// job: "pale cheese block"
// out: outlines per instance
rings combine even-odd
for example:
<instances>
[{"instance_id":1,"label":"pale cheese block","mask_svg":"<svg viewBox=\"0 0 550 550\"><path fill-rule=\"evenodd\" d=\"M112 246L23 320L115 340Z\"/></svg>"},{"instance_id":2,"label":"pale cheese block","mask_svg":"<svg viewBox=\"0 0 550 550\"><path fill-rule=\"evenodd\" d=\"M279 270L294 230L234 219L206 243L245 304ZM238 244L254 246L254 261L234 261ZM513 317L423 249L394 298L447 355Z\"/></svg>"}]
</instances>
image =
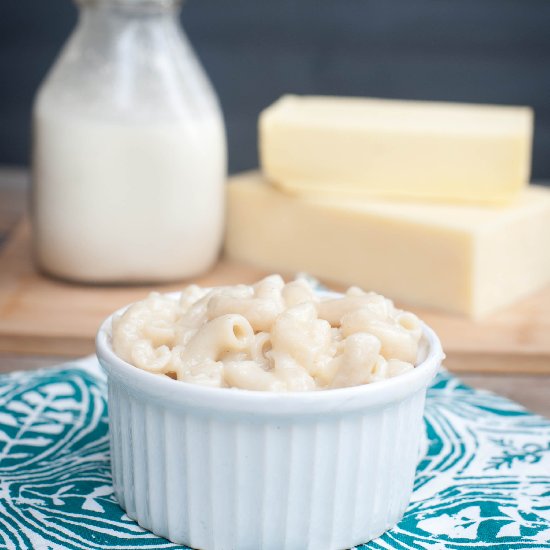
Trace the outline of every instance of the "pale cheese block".
<instances>
[{"instance_id":1,"label":"pale cheese block","mask_svg":"<svg viewBox=\"0 0 550 550\"><path fill-rule=\"evenodd\" d=\"M325 198L293 197L271 186L257 172L232 177L228 187L228 214L225 252L228 257L274 271L290 274L303 271L329 281L376 291L406 304L431 307L476 317L489 314L550 283L550 189L530 185L512 207L487 207L374 200L330 200Z\"/></svg>"},{"instance_id":2,"label":"pale cheese block","mask_svg":"<svg viewBox=\"0 0 550 550\"><path fill-rule=\"evenodd\" d=\"M530 176L533 129L533 111L527 107L493 106L451 103L332 97L284 96L260 114L259 145L262 171L275 184L292 193L310 193L334 195L399 197L457 202L500 203L510 202L529 181Z\"/></svg>"}]
</instances>

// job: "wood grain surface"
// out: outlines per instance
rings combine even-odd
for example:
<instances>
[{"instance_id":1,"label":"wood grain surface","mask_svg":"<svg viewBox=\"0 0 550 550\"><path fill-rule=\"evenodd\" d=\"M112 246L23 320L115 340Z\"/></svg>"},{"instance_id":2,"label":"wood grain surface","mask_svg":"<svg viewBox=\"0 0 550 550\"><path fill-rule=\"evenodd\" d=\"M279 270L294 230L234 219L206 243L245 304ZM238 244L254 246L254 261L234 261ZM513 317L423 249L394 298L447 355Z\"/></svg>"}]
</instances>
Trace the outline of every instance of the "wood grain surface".
<instances>
[{"instance_id":1,"label":"wood grain surface","mask_svg":"<svg viewBox=\"0 0 550 550\"><path fill-rule=\"evenodd\" d=\"M21 222L11 233L0 253L0 352L51 355L72 357L93 352L95 332L101 321L112 311L130 302L144 297L152 290L169 291L181 288L190 281L169 285L150 287L96 287L66 283L48 278L36 272L32 264L28 223ZM507 309L484 320L476 322L463 318L415 308L415 312L440 334L447 357L446 364L452 370L470 372L535 373L550 374L550 287ZM266 275L264 271L222 260L211 272L193 281L199 284L209 286L221 284L250 283Z\"/></svg>"}]
</instances>

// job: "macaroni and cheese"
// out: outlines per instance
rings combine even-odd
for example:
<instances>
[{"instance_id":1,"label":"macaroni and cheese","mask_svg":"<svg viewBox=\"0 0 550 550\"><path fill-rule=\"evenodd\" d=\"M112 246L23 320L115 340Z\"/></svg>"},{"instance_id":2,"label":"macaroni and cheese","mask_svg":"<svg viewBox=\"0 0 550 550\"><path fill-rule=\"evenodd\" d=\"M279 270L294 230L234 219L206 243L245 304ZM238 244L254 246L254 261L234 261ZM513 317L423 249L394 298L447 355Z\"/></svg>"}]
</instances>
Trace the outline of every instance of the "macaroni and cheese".
<instances>
[{"instance_id":1,"label":"macaroni and cheese","mask_svg":"<svg viewBox=\"0 0 550 550\"><path fill-rule=\"evenodd\" d=\"M204 289L192 284L183 290L179 299L155 293L131 306L113 319L112 346L118 356L139 368L187 382L211 386L273 391L305 391L361 385L392 377L413 369L417 361L422 331L420 321L414 314L397 309L390 300L380 295L351 286L343 296L325 297L318 294L306 280L299 279L286 284L279 275L272 275L253 285L241 285Z\"/></svg>"}]
</instances>

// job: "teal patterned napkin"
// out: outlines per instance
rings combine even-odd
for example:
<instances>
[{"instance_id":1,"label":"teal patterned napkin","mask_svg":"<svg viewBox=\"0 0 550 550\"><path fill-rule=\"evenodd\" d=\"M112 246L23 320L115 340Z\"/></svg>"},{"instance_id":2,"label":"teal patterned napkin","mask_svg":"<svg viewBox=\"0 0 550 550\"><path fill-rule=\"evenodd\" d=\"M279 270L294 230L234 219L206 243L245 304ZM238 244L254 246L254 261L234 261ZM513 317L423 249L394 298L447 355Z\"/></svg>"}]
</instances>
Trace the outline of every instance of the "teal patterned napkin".
<instances>
[{"instance_id":1,"label":"teal patterned napkin","mask_svg":"<svg viewBox=\"0 0 550 550\"><path fill-rule=\"evenodd\" d=\"M180 548L143 530L123 513L113 497L110 476L106 393L105 379L94 358L87 359L55 368L0 376L0 540L3 548L18 550ZM441 372L428 392L425 420L428 434L425 456L418 468L412 502L398 526L361 549L425 549L429 550L478 548L505 549L550 549L550 421L529 413L517 404L489 393L471 389L446 372Z\"/></svg>"}]
</instances>

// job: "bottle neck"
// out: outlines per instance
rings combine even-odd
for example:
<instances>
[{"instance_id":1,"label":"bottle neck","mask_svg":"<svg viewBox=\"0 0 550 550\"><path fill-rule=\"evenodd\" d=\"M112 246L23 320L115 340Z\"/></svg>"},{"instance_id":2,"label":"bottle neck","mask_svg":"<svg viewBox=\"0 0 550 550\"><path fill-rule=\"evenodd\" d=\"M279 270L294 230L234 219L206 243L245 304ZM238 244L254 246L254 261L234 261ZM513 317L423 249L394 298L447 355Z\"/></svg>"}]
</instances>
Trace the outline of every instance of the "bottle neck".
<instances>
[{"instance_id":1,"label":"bottle neck","mask_svg":"<svg viewBox=\"0 0 550 550\"><path fill-rule=\"evenodd\" d=\"M50 74L49 90L57 89L55 102L59 103L62 95L66 110L81 111L112 120L165 120L169 119L195 117L197 112L209 114L217 111L217 105L209 84L180 24L179 17L180 2L176 0L78 0L80 10L78 23Z\"/></svg>"},{"instance_id":2,"label":"bottle neck","mask_svg":"<svg viewBox=\"0 0 550 550\"><path fill-rule=\"evenodd\" d=\"M93 49L97 51L119 49L131 44L134 51L140 44L146 47L158 47L171 37L180 36L182 31L180 26L179 17L181 2L177 0L77 0L80 7L77 31L80 40L84 44L93 45Z\"/></svg>"},{"instance_id":3,"label":"bottle neck","mask_svg":"<svg viewBox=\"0 0 550 550\"><path fill-rule=\"evenodd\" d=\"M86 17L90 14L105 15L111 15L119 17L138 18L155 17L164 16L168 18L178 16L182 5L182 0L76 0L81 10L81 17Z\"/></svg>"}]
</instances>

